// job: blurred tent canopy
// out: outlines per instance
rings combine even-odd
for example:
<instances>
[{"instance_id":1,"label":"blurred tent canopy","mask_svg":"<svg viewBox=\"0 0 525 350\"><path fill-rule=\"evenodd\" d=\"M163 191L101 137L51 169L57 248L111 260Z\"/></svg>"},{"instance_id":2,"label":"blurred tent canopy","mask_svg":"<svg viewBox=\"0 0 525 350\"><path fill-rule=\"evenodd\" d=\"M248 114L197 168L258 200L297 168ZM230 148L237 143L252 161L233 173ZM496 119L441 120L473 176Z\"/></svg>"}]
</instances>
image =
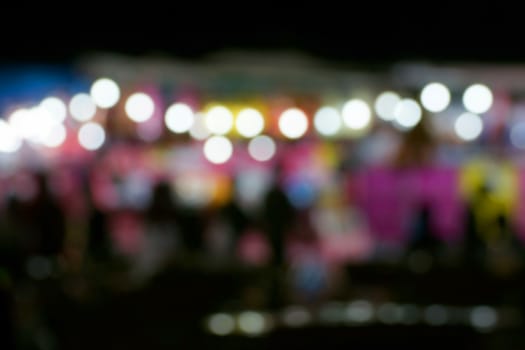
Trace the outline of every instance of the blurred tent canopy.
<instances>
[{"instance_id":1,"label":"blurred tent canopy","mask_svg":"<svg viewBox=\"0 0 525 350\"><path fill-rule=\"evenodd\" d=\"M293 50L260 51L248 50L223 50L198 59L176 58L161 53L138 57L107 53L86 55L77 61L80 70L92 76L111 76L124 83L145 80L164 84L184 82L196 86L203 90L226 89L254 92L282 91L319 94L332 93L345 95L350 93L355 94L356 89L375 89L395 88L416 94L429 82L438 81L448 86L451 91L463 91L466 86L475 83L484 83L496 91L501 90L520 97L525 89L525 67L516 63L492 63L472 62L444 63L425 61L414 61L392 62L387 65L378 66L352 62L336 62Z\"/></svg>"}]
</instances>

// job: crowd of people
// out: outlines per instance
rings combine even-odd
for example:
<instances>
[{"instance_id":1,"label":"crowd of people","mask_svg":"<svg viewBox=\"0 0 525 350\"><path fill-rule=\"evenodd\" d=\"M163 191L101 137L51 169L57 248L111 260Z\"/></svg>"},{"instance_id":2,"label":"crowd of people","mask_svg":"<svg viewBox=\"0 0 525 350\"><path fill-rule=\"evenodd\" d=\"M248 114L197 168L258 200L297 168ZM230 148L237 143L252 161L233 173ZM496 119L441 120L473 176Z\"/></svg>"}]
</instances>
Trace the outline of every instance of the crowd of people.
<instances>
[{"instance_id":1,"label":"crowd of people","mask_svg":"<svg viewBox=\"0 0 525 350\"><path fill-rule=\"evenodd\" d=\"M121 177L112 178L115 188L104 187L97 179L98 165L80 166L73 164L53 169L24 170L4 178L4 195L0 213L0 288L2 296L3 329L14 329L13 320L25 318L12 316L22 309L14 297L30 284L57 280L68 296L82 303L104 295L143 288L157 275L174 268L217 270L251 269L264 271L265 298L257 307L278 308L288 303L310 303L344 294L349 279L344 272L348 266L394 262L421 274L439 264L487 270L505 276L519 272L525 262L523 245L515 226L515 203L500 194L500 184L487 172L461 201L459 236L447 237L440 233L442 222L450 221L437 212L431 198L413 200L402 228L402 236L379 234L373 230L396 227L384 225L385 212L370 214L370 206L377 208L378 202L370 201L372 190L378 190L379 202L390 200L373 183L363 192L362 168L340 163L320 191L288 185L285 163L276 162L271 168L270 178L254 205L245 205L238 179L232 177L230 193L217 203L198 206L183 200L177 191L177 179L162 177L123 189ZM436 147L422 125L408 133L389 167L402 177L405 169L420 169L431 164ZM125 205L106 205L99 199L114 192L127 198ZM394 212L400 208L386 208Z\"/></svg>"}]
</instances>

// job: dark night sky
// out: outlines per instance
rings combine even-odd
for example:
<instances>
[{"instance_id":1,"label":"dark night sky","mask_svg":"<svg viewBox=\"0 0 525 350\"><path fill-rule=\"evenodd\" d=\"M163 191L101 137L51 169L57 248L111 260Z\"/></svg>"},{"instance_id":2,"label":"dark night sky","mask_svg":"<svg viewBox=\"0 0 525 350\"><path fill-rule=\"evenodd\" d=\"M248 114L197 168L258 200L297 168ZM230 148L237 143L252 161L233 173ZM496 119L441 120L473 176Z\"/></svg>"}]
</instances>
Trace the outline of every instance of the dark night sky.
<instances>
[{"instance_id":1,"label":"dark night sky","mask_svg":"<svg viewBox=\"0 0 525 350\"><path fill-rule=\"evenodd\" d=\"M57 63L67 63L84 54L95 52L111 52L134 56L139 56L158 53L174 57L199 58L220 50L236 49L264 51L292 49L334 62L385 63L402 60L428 60L440 62L469 61L496 62L525 62L525 57L519 44L515 46L506 44L487 46L478 44L462 45L460 41L434 42L427 45L415 43L402 42L398 43L387 38L374 39L345 37L341 35L329 37L330 33L324 37L316 33L270 33L247 34L195 33L167 38L152 38L145 34L141 35L114 33L101 40L93 37L84 37L76 40L68 38L31 38L1 49L0 63L32 62Z\"/></svg>"},{"instance_id":2,"label":"dark night sky","mask_svg":"<svg viewBox=\"0 0 525 350\"><path fill-rule=\"evenodd\" d=\"M352 13L347 9L331 9L328 14L343 12L341 17L327 17L333 25L328 26L313 16L319 10L313 6L307 10L308 16L289 11L278 17L279 10L265 12L253 18L239 15L219 20L209 21L194 14L179 16L176 8L157 9L150 19L153 23L138 24L136 17L123 13L95 17L86 16L79 20L75 18L75 12L65 13L59 21L31 15L40 19L29 28L20 28L20 24L7 22L0 25L3 35L0 44L0 63L68 63L87 53L108 51L136 56L158 53L174 57L198 58L223 49L268 50L293 49L335 62L386 64L402 60L427 60L439 62L468 62L472 61L525 63L521 21L513 16L497 17L491 8L479 5L475 12L466 15L450 16L454 9L439 11L435 8L427 9L426 14L390 13L387 7L377 19L368 8L362 15Z\"/></svg>"}]
</instances>

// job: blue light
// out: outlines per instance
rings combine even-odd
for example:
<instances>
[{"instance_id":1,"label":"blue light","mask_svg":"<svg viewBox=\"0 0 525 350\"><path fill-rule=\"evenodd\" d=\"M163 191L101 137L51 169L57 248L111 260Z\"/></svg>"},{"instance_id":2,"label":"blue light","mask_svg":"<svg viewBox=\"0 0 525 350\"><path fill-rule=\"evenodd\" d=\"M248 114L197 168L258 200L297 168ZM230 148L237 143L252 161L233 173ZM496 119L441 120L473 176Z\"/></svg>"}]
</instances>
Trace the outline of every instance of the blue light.
<instances>
[{"instance_id":1,"label":"blue light","mask_svg":"<svg viewBox=\"0 0 525 350\"><path fill-rule=\"evenodd\" d=\"M71 67L65 66L28 65L30 66L8 66L0 67L0 115L9 107L18 104L35 104L44 98L54 94L65 94L69 95L81 91L88 91L90 85L89 80L76 73Z\"/></svg>"},{"instance_id":2,"label":"blue light","mask_svg":"<svg viewBox=\"0 0 525 350\"><path fill-rule=\"evenodd\" d=\"M312 205L316 198L317 194L315 189L313 185L309 182L303 179L295 179L290 182L286 187L286 193L290 201L294 207L299 208L306 208Z\"/></svg>"}]
</instances>

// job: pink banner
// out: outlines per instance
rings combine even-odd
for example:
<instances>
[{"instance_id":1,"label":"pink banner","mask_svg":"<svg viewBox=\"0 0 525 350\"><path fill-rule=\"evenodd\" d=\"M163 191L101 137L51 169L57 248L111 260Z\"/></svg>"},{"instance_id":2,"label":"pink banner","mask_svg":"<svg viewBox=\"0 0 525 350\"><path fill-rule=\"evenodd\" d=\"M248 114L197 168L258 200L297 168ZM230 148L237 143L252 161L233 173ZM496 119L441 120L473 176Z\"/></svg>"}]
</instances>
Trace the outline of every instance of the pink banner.
<instances>
[{"instance_id":1,"label":"pink banner","mask_svg":"<svg viewBox=\"0 0 525 350\"><path fill-rule=\"evenodd\" d=\"M411 224L415 217L417 209L424 205L428 206L430 213L430 222L435 235L446 241L453 241L461 238L464 226L464 206L460 199L457 184L457 170L450 168L392 169L388 168L372 168L359 173L351 177L351 191L354 202L363 210L371 231L379 238L387 240L402 241L407 240Z\"/></svg>"}]
</instances>

